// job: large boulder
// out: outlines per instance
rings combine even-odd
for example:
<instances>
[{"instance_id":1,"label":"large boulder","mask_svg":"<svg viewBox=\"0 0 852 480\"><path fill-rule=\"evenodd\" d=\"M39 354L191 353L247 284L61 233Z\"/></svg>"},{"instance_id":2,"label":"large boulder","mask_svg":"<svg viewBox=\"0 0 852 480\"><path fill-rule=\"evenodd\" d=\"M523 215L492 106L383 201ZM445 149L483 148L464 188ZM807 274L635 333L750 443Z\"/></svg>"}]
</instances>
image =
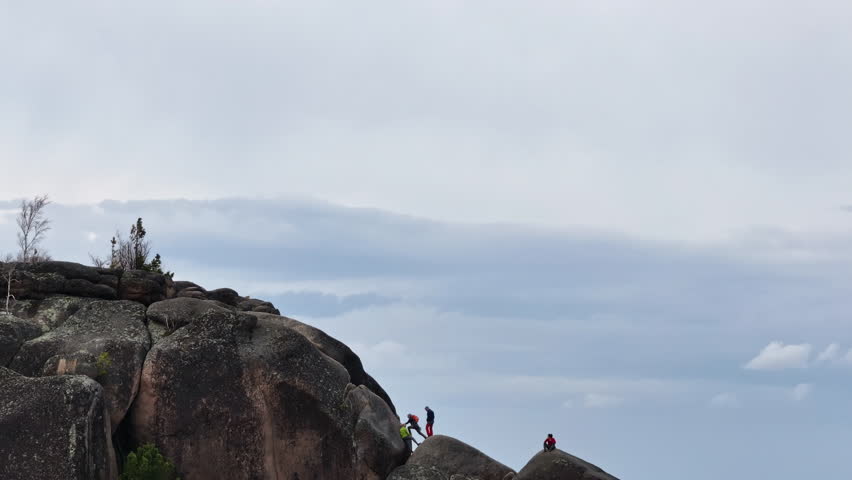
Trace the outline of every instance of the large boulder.
<instances>
[{"instance_id":1,"label":"large boulder","mask_svg":"<svg viewBox=\"0 0 852 480\"><path fill-rule=\"evenodd\" d=\"M353 388L346 368L321 352L300 333L278 321L260 317L254 329L248 329L236 311L223 318L218 311L210 310L162 339L151 348L144 365L139 394L133 406L131 431L136 442L155 442L162 452L176 464L185 480L216 478L242 479L273 478L382 480L400 463L405 447L397 434L396 418L386 404L368 392Z\"/></svg>"},{"instance_id":2,"label":"large boulder","mask_svg":"<svg viewBox=\"0 0 852 480\"><path fill-rule=\"evenodd\" d=\"M518 473L514 480L618 480L617 478L607 473L598 467L579 458L557 449L551 452L538 452Z\"/></svg>"},{"instance_id":3,"label":"large boulder","mask_svg":"<svg viewBox=\"0 0 852 480\"><path fill-rule=\"evenodd\" d=\"M150 305L147 310L147 316L148 320L163 325L172 330L176 329L198 320L211 311L221 318L230 318L232 310L223 305L218 302L209 300L201 300L194 298L180 297L156 302Z\"/></svg>"},{"instance_id":4,"label":"large boulder","mask_svg":"<svg viewBox=\"0 0 852 480\"><path fill-rule=\"evenodd\" d=\"M40 376L74 374L86 375L100 382L105 392L105 399L113 432L115 431L127 412L136 395L144 359L150 346L150 338L144 323L145 307L139 303L127 301L95 301L84 306L61 325L48 333L24 343L9 365L11 369L28 376Z\"/></svg>"},{"instance_id":5,"label":"large boulder","mask_svg":"<svg viewBox=\"0 0 852 480\"><path fill-rule=\"evenodd\" d=\"M303 323L291 318L278 315L259 312L250 313L260 319L265 319L278 322L301 333L309 340L322 352L345 367L350 376L351 383L358 385L363 385L385 401L395 414L396 410L389 396L384 390L364 369L360 358L349 347L317 328Z\"/></svg>"},{"instance_id":6,"label":"large boulder","mask_svg":"<svg viewBox=\"0 0 852 480\"><path fill-rule=\"evenodd\" d=\"M108 421L106 417L102 389L95 381L82 376L59 376L44 378L27 378L0 366L0 460L0 478L7 480L114 480L117 474Z\"/></svg>"},{"instance_id":7,"label":"large boulder","mask_svg":"<svg viewBox=\"0 0 852 480\"><path fill-rule=\"evenodd\" d=\"M147 306L155 302L161 301L175 296L175 290L172 279L165 275L139 270L124 271L120 281L118 294L120 299L136 301L142 303Z\"/></svg>"},{"instance_id":8,"label":"large boulder","mask_svg":"<svg viewBox=\"0 0 852 480\"><path fill-rule=\"evenodd\" d=\"M197 290L203 292L207 292L204 288L193 282L187 281L174 281L174 288L177 295L182 291L186 289L192 289Z\"/></svg>"},{"instance_id":9,"label":"large boulder","mask_svg":"<svg viewBox=\"0 0 852 480\"><path fill-rule=\"evenodd\" d=\"M254 312L267 313L279 315L280 311L274 307L274 305L270 302L258 299L246 298L238 302L236 306L238 310L249 312Z\"/></svg>"},{"instance_id":10,"label":"large boulder","mask_svg":"<svg viewBox=\"0 0 852 480\"><path fill-rule=\"evenodd\" d=\"M504 480L507 476L511 477L512 469L486 455L473 447L454 438L442 435L435 435L425 440L414 452L408 461L406 465L417 465L427 467L434 467L449 476L456 475L470 476L483 480Z\"/></svg>"},{"instance_id":11,"label":"large boulder","mask_svg":"<svg viewBox=\"0 0 852 480\"><path fill-rule=\"evenodd\" d=\"M231 306L236 306L243 299L235 290L228 288L220 288L205 292L208 299L221 302Z\"/></svg>"},{"instance_id":12,"label":"large boulder","mask_svg":"<svg viewBox=\"0 0 852 480\"><path fill-rule=\"evenodd\" d=\"M355 428L354 433L357 457L363 461L370 470L383 479L397 466L406 460L407 454L404 444L399 434L399 423L395 413L391 411L387 403L364 385L356 386L350 383L347 398L352 409Z\"/></svg>"},{"instance_id":13,"label":"large boulder","mask_svg":"<svg viewBox=\"0 0 852 480\"><path fill-rule=\"evenodd\" d=\"M41 328L35 323L31 321L19 318L10 314L6 314L0 313L0 366L7 366L12 359L17 353L23 343L42 334Z\"/></svg>"}]
</instances>

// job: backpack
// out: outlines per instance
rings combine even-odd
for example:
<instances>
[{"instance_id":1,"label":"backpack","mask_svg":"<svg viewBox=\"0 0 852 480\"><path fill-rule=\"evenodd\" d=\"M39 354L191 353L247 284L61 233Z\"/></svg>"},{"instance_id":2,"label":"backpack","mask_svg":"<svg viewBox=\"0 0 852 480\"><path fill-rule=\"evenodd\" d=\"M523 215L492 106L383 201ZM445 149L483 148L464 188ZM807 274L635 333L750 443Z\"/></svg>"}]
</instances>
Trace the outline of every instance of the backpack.
<instances>
[{"instance_id":1,"label":"backpack","mask_svg":"<svg viewBox=\"0 0 852 480\"><path fill-rule=\"evenodd\" d=\"M419 423L419 417L416 417L418 416L411 414L413 415L409 415L409 418L415 423Z\"/></svg>"}]
</instances>

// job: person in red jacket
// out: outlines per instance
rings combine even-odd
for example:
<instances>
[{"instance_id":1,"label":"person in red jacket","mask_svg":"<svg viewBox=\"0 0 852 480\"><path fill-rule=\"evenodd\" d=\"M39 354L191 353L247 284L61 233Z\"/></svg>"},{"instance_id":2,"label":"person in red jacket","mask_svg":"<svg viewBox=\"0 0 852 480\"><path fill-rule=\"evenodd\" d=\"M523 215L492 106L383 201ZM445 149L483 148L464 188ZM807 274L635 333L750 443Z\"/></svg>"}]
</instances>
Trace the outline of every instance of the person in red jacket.
<instances>
[{"instance_id":1,"label":"person in red jacket","mask_svg":"<svg viewBox=\"0 0 852 480\"><path fill-rule=\"evenodd\" d=\"M556 442L556 440L553 436L553 434L548 434L548 435L544 442L544 451L547 452L555 450Z\"/></svg>"},{"instance_id":2,"label":"person in red jacket","mask_svg":"<svg viewBox=\"0 0 852 480\"><path fill-rule=\"evenodd\" d=\"M405 423L409 425L409 430L415 431L419 434L425 439L427 438L422 432L419 425L419 417L413 414L407 414L408 421Z\"/></svg>"}]
</instances>

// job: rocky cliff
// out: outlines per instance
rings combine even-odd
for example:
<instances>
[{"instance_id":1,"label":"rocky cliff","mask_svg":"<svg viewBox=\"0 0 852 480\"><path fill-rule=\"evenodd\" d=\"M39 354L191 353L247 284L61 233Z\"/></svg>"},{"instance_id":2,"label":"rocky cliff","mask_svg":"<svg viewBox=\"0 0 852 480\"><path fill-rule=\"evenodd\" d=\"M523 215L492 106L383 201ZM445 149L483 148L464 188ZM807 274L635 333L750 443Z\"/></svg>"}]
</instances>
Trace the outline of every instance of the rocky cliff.
<instances>
[{"instance_id":1,"label":"rocky cliff","mask_svg":"<svg viewBox=\"0 0 852 480\"><path fill-rule=\"evenodd\" d=\"M458 440L441 436L429 438L407 461L394 406L386 392L364 369L358 356L347 346L314 327L283 316L271 303L242 296L228 288L209 290L190 282L174 282L166 276L146 272L100 269L67 262L48 262L18 266L10 290L17 300L10 312L0 316L0 479L117 479L123 457L139 444L151 442L174 463L183 479L379 480L390 479L482 480L515 478L514 471ZM536 456L517 478L613 478L580 460L555 451L550 457Z\"/></svg>"}]
</instances>

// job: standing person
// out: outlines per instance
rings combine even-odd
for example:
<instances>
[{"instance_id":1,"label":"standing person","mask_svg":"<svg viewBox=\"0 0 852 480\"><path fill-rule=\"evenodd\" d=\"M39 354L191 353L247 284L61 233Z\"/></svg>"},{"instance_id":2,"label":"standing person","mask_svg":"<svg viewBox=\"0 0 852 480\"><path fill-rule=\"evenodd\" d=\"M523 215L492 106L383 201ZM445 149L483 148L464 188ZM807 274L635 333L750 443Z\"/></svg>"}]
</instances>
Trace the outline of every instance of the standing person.
<instances>
[{"instance_id":1,"label":"standing person","mask_svg":"<svg viewBox=\"0 0 852 480\"><path fill-rule=\"evenodd\" d=\"M412 442L419 444L413 437L408 429L405 424L401 423L400 426L400 434L405 444L406 452L406 458L411 455L412 451L413 451Z\"/></svg>"},{"instance_id":2,"label":"standing person","mask_svg":"<svg viewBox=\"0 0 852 480\"><path fill-rule=\"evenodd\" d=\"M545 452L549 452L555 450L556 442L556 440L553 436L553 434L548 434L548 435L544 442L544 450Z\"/></svg>"},{"instance_id":3,"label":"standing person","mask_svg":"<svg viewBox=\"0 0 852 480\"><path fill-rule=\"evenodd\" d=\"M420 418L415 415L409 413L407 416L409 420L405 423L409 425L409 429L418 432L424 439L428 438L422 433L418 423Z\"/></svg>"},{"instance_id":4,"label":"standing person","mask_svg":"<svg viewBox=\"0 0 852 480\"><path fill-rule=\"evenodd\" d=\"M425 406L425 411L427 412L426 421L426 428L427 436L429 437L433 436L433 427L435 416L434 412L429 406Z\"/></svg>"}]
</instances>

